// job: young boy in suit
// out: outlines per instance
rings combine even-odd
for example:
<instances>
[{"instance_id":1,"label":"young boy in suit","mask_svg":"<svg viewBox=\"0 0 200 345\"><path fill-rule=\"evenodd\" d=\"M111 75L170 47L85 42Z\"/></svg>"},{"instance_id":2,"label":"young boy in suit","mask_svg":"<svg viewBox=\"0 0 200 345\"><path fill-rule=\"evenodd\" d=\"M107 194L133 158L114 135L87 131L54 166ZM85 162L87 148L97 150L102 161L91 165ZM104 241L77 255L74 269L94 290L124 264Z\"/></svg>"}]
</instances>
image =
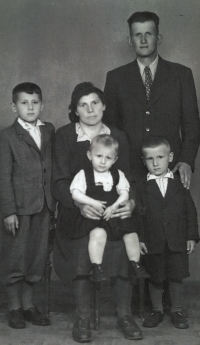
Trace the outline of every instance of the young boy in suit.
<instances>
[{"instance_id":1,"label":"young boy in suit","mask_svg":"<svg viewBox=\"0 0 200 345\"><path fill-rule=\"evenodd\" d=\"M42 326L49 325L50 321L33 304L33 290L34 284L39 282L42 278L44 273L47 255L48 239L51 212L55 210L55 204L50 192L51 170L51 153L52 141L54 133L54 126L47 122L43 123L39 118L43 107L43 102L41 89L35 84L27 82L18 85L13 89L12 96L12 110L17 116L15 122L9 127L0 132L0 201L1 223L1 244L0 269L1 281L7 286L8 296L8 323L11 328L26 328L25 320L29 321L33 324Z\"/></svg>"},{"instance_id":2,"label":"young boy in suit","mask_svg":"<svg viewBox=\"0 0 200 345\"><path fill-rule=\"evenodd\" d=\"M158 136L148 136L144 142L142 148L143 160L149 172L146 177L142 179L138 185L142 212L142 229L139 235L141 249L141 253L145 255L146 268L150 276L149 290L153 311L144 321L143 326L148 327L156 327L159 323L163 321L163 306L162 302L163 286L163 282L168 278L171 303L171 321L175 327L183 329L189 327L188 321L182 313L182 292L183 288L182 279L189 277L189 265L188 254L194 252L196 243L199 239L196 208L190 194L189 190L183 186L178 175L172 173L168 168L169 163L173 161L173 153L170 148L169 142L165 138Z\"/></svg>"}]
</instances>

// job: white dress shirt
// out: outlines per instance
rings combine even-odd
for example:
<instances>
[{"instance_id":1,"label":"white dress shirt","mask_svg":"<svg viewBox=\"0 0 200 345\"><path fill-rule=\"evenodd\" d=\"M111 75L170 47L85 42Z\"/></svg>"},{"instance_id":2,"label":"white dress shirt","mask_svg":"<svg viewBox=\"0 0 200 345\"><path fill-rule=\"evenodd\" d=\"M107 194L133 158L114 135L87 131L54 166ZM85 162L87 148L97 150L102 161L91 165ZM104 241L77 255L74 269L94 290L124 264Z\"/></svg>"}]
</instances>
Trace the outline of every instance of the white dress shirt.
<instances>
[{"instance_id":1,"label":"white dress shirt","mask_svg":"<svg viewBox=\"0 0 200 345\"><path fill-rule=\"evenodd\" d=\"M153 174L148 173L147 176L147 181L155 179L158 186L162 195L164 196L162 197L165 197L167 189L168 183L168 178L170 178L174 179L174 176L172 172L168 169L168 171L164 177L160 177L156 176Z\"/></svg>"}]
</instances>

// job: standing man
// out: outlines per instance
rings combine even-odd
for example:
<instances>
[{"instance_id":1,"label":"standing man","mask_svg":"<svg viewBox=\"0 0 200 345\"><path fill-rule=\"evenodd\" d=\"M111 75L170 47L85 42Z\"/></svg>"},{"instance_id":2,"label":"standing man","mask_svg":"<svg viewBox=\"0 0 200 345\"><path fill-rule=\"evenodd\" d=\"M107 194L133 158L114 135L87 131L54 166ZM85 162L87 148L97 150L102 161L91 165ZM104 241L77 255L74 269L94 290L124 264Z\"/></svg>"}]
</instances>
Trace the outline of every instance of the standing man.
<instances>
[{"instance_id":1,"label":"standing man","mask_svg":"<svg viewBox=\"0 0 200 345\"><path fill-rule=\"evenodd\" d=\"M179 171L182 183L185 187L189 189L194 164L199 145L200 137L200 126L195 87L192 73L190 69L182 65L164 60L158 55L157 48L162 42L162 35L159 34L159 18L155 13L149 12L136 12L129 17L128 22L130 31L129 44L133 47L136 54L136 59L130 63L107 73L105 89L106 104L107 106L104 121L109 124L112 124L125 132L128 138L130 149L131 167L132 173L136 178L146 172L141 157L141 149L144 138L149 134L164 136L170 143L174 156L174 160L170 168L174 171Z\"/></svg>"}]
</instances>

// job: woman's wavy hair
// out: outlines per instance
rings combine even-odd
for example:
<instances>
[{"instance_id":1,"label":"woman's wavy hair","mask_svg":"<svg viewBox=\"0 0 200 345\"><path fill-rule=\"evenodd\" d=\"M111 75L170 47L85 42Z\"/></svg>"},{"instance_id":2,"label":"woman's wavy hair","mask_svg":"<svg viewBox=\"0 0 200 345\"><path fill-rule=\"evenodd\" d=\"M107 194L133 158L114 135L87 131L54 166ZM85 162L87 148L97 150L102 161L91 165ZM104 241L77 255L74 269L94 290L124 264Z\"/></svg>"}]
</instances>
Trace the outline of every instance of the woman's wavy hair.
<instances>
[{"instance_id":1,"label":"woman's wavy hair","mask_svg":"<svg viewBox=\"0 0 200 345\"><path fill-rule=\"evenodd\" d=\"M104 93L100 89L96 87L90 82L83 82L79 84L74 88L71 98L71 102L69 106L69 110L70 110L69 114L69 118L71 122L79 122L79 118L76 114L77 106L80 99L84 96L86 96L92 93L96 93L104 105L105 105Z\"/></svg>"}]
</instances>

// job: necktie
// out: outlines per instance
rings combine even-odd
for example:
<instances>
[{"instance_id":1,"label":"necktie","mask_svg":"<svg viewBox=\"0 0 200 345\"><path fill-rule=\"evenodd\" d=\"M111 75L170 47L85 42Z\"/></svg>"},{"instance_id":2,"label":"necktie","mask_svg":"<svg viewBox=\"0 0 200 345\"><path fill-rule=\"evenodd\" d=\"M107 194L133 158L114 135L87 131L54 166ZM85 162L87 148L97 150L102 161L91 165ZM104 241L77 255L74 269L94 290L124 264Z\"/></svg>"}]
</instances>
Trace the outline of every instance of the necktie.
<instances>
[{"instance_id":1,"label":"necktie","mask_svg":"<svg viewBox=\"0 0 200 345\"><path fill-rule=\"evenodd\" d=\"M146 97L148 101L150 97L150 88L153 82L151 75L151 71L149 66L147 66L144 68L145 76L145 81Z\"/></svg>"}]
</instances>

